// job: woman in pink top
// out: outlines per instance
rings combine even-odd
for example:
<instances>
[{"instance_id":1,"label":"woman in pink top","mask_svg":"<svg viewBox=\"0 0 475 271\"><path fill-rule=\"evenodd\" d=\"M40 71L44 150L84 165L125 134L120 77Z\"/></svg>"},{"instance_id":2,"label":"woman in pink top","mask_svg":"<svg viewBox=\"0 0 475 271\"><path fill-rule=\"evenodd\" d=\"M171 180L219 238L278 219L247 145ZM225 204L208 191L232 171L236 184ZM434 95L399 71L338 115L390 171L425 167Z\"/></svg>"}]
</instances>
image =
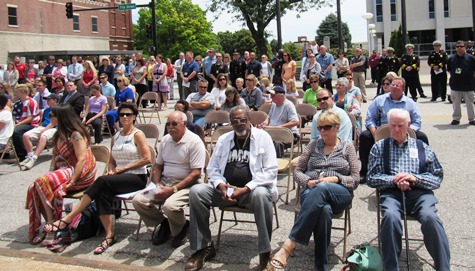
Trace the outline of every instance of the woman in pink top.
<instances>
[{"instance_id":1,"label":"woman in pink top","mask_svg":"<svg viewBox=\"0 0 475 271\"><path fill-rule=\"evenodd\" d=\"M103 117L104 117L108 107L108 103L107 99L102 93L101 87L97 84L93 84L90 88L90 92L92 95L89 99L87 104L85 106L85 113L82 122L87 125L92 124L94 131L95 144L98 144L102 142L102 129Z\"/></svg>"},{"instance_id":2,"label":"woman in pink top","mask_svg":"<svg viewBox=\"0 0 475 271\"><path fill-rule=\"evenodd\" d=\"M163 101L164 106L163 107L164 110L167 110L167 103L169 90L168 87L168 83L166 78L167 70L167 66L163 61L163 56L159 54L158 56L157 54L156 60L157 64L154 66L153 71L153 91L156 92L158 91L159 97L158 104L160 109L161 105L161 101Z\"/></svg>"},{"instance_id":3,"label":"woman in pink top","mask_svg":"<svg viewBox=\"0 0 475 271\"><path fill-rule=\"evenodd\" d=\"M35 79L38 75L38 69L37 69L33 66L35 65L35 61L34 59L30 59L28 62L28 66L25 70L25 75L26 83L36 84L35 83Z\"/></svg>"},{"instance_id":4,"label":"woman in pink top","mask_svg":"<svg viewBox=\"0 0 475 271\"><path fill-rule=\"evenodd\" d=\"M63 67L63 61L62 59L58 59L57 62L57 68L56 66L53 70L53 81L52 88L54 88L56 87L56 83L55 82L57 78L61 78L64 79L65 82L67 82L66 73L67 75L67 69L64 65Z\"/></svg>"},{"instance_id":5,"label":"woman in pink top","mask_svg":"<svg viewBox=\"0 0 475 271\"><path fill-rule=\"evenodd\" d=\"M84 96L90 96L90 88L92 85L97 83L98 79L97 71L96 70L93 64L90 60L86 60L84 63L84 68L82 76L83 83L84 89Z\"/></svg>"}]
</instances>

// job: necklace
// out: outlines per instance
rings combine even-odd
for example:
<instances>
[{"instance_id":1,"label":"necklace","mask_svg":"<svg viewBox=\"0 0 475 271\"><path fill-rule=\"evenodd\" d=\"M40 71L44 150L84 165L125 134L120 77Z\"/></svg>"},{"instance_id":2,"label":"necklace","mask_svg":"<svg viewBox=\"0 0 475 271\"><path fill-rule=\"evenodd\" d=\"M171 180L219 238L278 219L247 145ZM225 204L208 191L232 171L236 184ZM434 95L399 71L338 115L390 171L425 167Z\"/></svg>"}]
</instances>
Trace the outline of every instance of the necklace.
<instances>
[{"instance_id":1,"label":"necklace","mask_svg":"<svg viewBox=\"0 0 475 271\"><path fill-rule=\"evenodd\" d=\"M242 147L241 147L239 143L239 139L236 138L236 143L238 147L238 149L244 149L248 140L250 136L249 132L246 138Z\"/></svg>"}]
</instances>

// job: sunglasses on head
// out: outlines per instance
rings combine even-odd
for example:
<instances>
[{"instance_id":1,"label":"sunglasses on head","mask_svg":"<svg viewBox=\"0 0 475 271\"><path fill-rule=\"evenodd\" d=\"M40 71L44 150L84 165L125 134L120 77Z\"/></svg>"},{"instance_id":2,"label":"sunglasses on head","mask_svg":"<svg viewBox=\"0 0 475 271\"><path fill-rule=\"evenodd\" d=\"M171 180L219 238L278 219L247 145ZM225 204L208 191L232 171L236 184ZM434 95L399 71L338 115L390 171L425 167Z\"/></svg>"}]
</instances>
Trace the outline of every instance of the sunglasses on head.
<instances>
[{"instance_id":1,"label":"sunglasses on head","mask_svg":"<svg viewBox=\"0 0 475 271\"><path fill-rule=\"evenodd\" d=\"M183 122L166 122L165 125L167 127L171 126L175 127Z\"/></svg>"},{"instance_id":2,"label":"sunglasses on head","mask_svg":"<svg viewBox=\"0 0 475 271\"><path fill-rule=\"evenodd\" d=\"M327 96L326 97L318 98L317 97L317 102L326 101L331 97Z\"/></svg>"},{"instance_id":3,"label":"sunglasses on head","mask_svg":"<svg viewBox=\"0 0 475 271\"><path fill-rule=\"evenodd\" d=\"M246 123L247 121L248 120L244 118L242 119L231 119L231 124L235 125L237 124Z\"/></svg>"},{"instance_id":4,"label":"sunglasses on head","mask_svg":"<svg viewBox=\"0 0 475 271\"><path fill-rule=\"evenodd\" d=\"M323 130L328 131L332 128L336 126L334 125L326 125L322 126L318 126L317 128L319 132L320 131Z\"/></svg>"},{"instance_id":5,"label":"sunglasses on head","mask_svg":"<svg viewBox=\"0 0 475 271\"><path fill-rule=\"evenodd\" d=\"M133 113L119 113L119 116L122 117L130 117L134 115Z\"/></svg>"}]
</instances>

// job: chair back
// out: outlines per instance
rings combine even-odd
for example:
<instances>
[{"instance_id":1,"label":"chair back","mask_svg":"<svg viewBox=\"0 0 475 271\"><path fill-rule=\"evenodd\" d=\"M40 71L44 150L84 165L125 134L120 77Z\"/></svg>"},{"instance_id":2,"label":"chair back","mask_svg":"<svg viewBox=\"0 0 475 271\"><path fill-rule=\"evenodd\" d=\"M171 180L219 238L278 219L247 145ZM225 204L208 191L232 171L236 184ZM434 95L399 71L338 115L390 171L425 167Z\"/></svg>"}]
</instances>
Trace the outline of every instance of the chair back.
<instances>
[{"instance_id":1,"label":"chair back","mask_svg":"<svg viewBox=\"0 0 475 271\"><path fill-rule=\"evenodd\" d=\"M267 114L269 114L270 108L271 110L272 103L264 103L259 107L258 111L262 111L266 113Z\"/></svg>"},{"instance_id":2,"label":"chair back","mask_svg":"<svg viewBox=\"0 0 475 271\"><path fill-rule=\"evenodd\" d=\"M253 126L255 126L259 125L265 121L266 119L267 121L268 115L263 111L250 111L250 121Z\"/></svg>"},{"instance_id":3,"label":"chair back","mask_svg":"<svg viewBox=\"0 0 475 271\"><path fill-rule=\"evenodd\" d=\"M140 124L135 124L136 128L142 131L147 139L150 139L154 141L154 147L156 151L157 149L157 147L159 135L159 128L154 124L148 124L142 123Z\"/></svg>"},{"instance_id":4,"label":"chair back","mask_svg":"<svg viewBox=\"0 0 475 271\"><path fill-rule=\"evenodd\" d=\"M347 114L349 117L351 121L352 125L352 135L353 143L356 151L357 149L358 151L358 145L359 138L357 125L357 121L355 115L351 114L352 113L347 112Z\"/></svg>"},{"instance_id":5,"label":"chair back","mask_svg":"<svg viewBox=\"0 0 475 271\"><path fill-rule=\"evenodd\" d=\"M300 90L299 88L298 93L299 94L298 97L299 99L303 99L304 95L305 95L305 91L304 90Z\"/></svg>"},{"instance_id":6,"label":"chair back","mask_svg":"<svg viewBox=\"0 0 475 271\"><path fill-rule=\"evenodd\" d=\"M378 140L384 139L390 137L389 125L388 124L384 124L377 129L375 136L375 142L380 141ZM408 131L409 136L412 138L416 139L416 135L414 130L411 128L409 128Z\"/></svg>"},{"instance_id":7,"label":"chair back","mask_svg":"<svg viewBox=\"0 0 475 271\"><path fill-rule=\"evenodd\" d=\"M211 137L210 146L210 151L212 155L214 148L214 147L220 136L224 134L233 130L234 129L230 126L224 126L217 129L212 133Z\"/></svg>"},{"instance_id":8,"label":"chair back","mask_svg":"<svg viewBox=\"0 0 475 271\"><path fill-rule=\"evenodd\" d=\"M298 101L297 96L287 96L285 97L295 105L299 104L298 103Z\"/></svg>"},{"instance_id":9,"label":"chair back","mask_svg":"<svg viewBox=\"0 0 475 271\"><path fill-rule=\"evenodd\" d=\"M115 106L115 98L112 96L106 96L109 108L109 110L113 109Z\"/></svg>"},{"instance_id":10,"label":"chair back","mask_svg":"<svg viewBox=\"0 0 475 271\"><path fill-rule=\"evenodd\" d=\"M204 119L204 123L207 124L219 124L230 123L229 113L225 111L219 110L217 111L211 111L207 113Z\"/></svg>"},{"instance_id":11,"label":"chair back","mask_svg":"<svg viewBox=\"0 0 475 271\"><path fill-rule=\"evenodd\" d=\"M154 107L157 102L159 98L157 92L148 91L143 94L140 99L139 107L142 107L142 102L145 101L155 101Z\"/></svg>"},{"instance_id":12,"label":"chair back","mask_svg":"<svg viewBox=\"0 0 475 271\"><path fill-rule=\"evenodd\" d=\"M105 164L104 171L103 169L102 175L106 174L108 170L108 168L110 157L110 152L108 148L104 146L100 145L92 145L91 148L91 150L95 158L96 162L100 162Z\"/></svg>"},{"instance_id":13,"label":"chair back","mask_svg":"<svg viewBox=\"0 0 475 271\"><path fill-rule=\"evenodd\" d=\"M296 110L298 115L306 117L307 116L312 116L316 114L317 110L317 108L311 104L303 103L301 104L297 104L296 106Z\"/></svg>"},{"instance_id":14,"label":"chair back","mask_svg":"<svg viewBox=\"0 0 475 271\"><path fill-rule=\"evenodd\" d=\"M149 151L150 149L151 156L151 160L152 160L151 164L148 165L147 168L149 172L149 177L147 181L147 187L150 184L153 179L153 166L155 162L157 154L157 153L153 147L149 145L148 144Z\"/></svg>"},{"instance_id":15,"label":"chair back","mask_svg":"<svg viewBox=\"0 0 475 271\"><path fill-rule=\"evenodd\" d=\"M270 135L273 141L277 141L285 143L288 143L292 145L291 149L293 149L294 136L290 129L286 128L275 127L267 126L266 128L265 126L265 131Z\"/></svg>"}]
</instances>

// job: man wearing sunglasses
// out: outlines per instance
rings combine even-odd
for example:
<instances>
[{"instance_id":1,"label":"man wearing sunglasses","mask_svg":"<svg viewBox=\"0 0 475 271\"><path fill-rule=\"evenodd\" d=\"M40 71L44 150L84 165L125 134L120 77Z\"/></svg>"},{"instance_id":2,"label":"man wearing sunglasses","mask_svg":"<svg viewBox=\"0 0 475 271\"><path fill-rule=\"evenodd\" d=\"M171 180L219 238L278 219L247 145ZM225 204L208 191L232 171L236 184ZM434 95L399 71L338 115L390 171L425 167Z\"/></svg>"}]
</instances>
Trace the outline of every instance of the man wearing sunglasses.
<instances>
[{"instance_id":1,"label":"man wearing sunglasses","mask_svg":"<svg viewBox=\"0 0 475 271\"><path fill-rule=\"evenodd\" d=\"M311 140L314 140L320 137L320 131L316 128L318 128L317 120L321 113L329 109L330 109L337 113L340 119L341 124L339 129L337 135L340 140L348 142L352 142L352 124L350 119L347 113L342 109L336 106L334 102L333 95L326 89L321 89L317 94L317 101L319 105L320 110L315 114L312 121L312 125Z\"/></svg>"},{"instance_id":2,"label":"man wearing sunglasses","mask_svg":"<svg viewBox=\"0 0 475 271\"><path fill-rule=\"evenodd\" d=\"M210 206L226 207L231 206L239 206L254 210L254 215L257 226L260 270L265 269L269 260L271 248L270 243L272 231L273 201L277 200L278 195L277 186L277 160L270 135L265 131L251 127L249 110L246 106L240 105L231 109L230 116L233 131L224 134L219 138L208 166L209 184L202 184L194 185L190 191L190 248L196 251L186 262L185 270L200 270L205 262L215 257L216 253L209 228Z\"/></svg>"},{"instance_id":3,"label":"man wearing sunglasses","mask_svg":"<svg viewBox=\"0 0 475 271\"><path fill-rule=\"evenodd\" d=\"M208 81L205 79L200 79L198 83L198 92L193 93L189 94L186 100L189 103L190 111L193 115L193 122L199 126L203 127L204 123L204 118L207 113L213 110L215 102L214 96L211 93L207 92L208 86Z\"/></svg>"},{"instance_id":4,"label":"man wearing sunglasses","mask_svg":"<svg viewBox=\"0 0 475 271\"><path fill-rule=\"evenodd\" d=\"M102 94L105 96L115 97L116 90L114 86L108 80L108 75L105 73L101 73L99 77L101 89L102 89Z\"/></svg>"},{"instance_id":5,"label":"man wearing sunglasses","mask_svg":"<svg viewBox=\"0 0 475 271\"><path fill-rule=\"evenodd\" d=\"M158 148L156 161L153 167L153 181L159 189L159 192L149 197L143 194L137 194L132 201L135 208L144 222L149 227L156 227L160 225L159 230L155 229L152 235L152 245L160 245L165 243L172 237L171 247L177 248L186 242L190 225L189 221L185 218L184 209L188 204L190 187L199 182L201 176L201 172L205 165L206 155L205 147L199 136L193 133L186 128L187 120L186 114L179 111L174 111L169 116L166 124L169 134L163 137ZM151 193L157 192L154 188ZM157 205L158 202L161 206Z\"/></svg>"}]
</instances>

